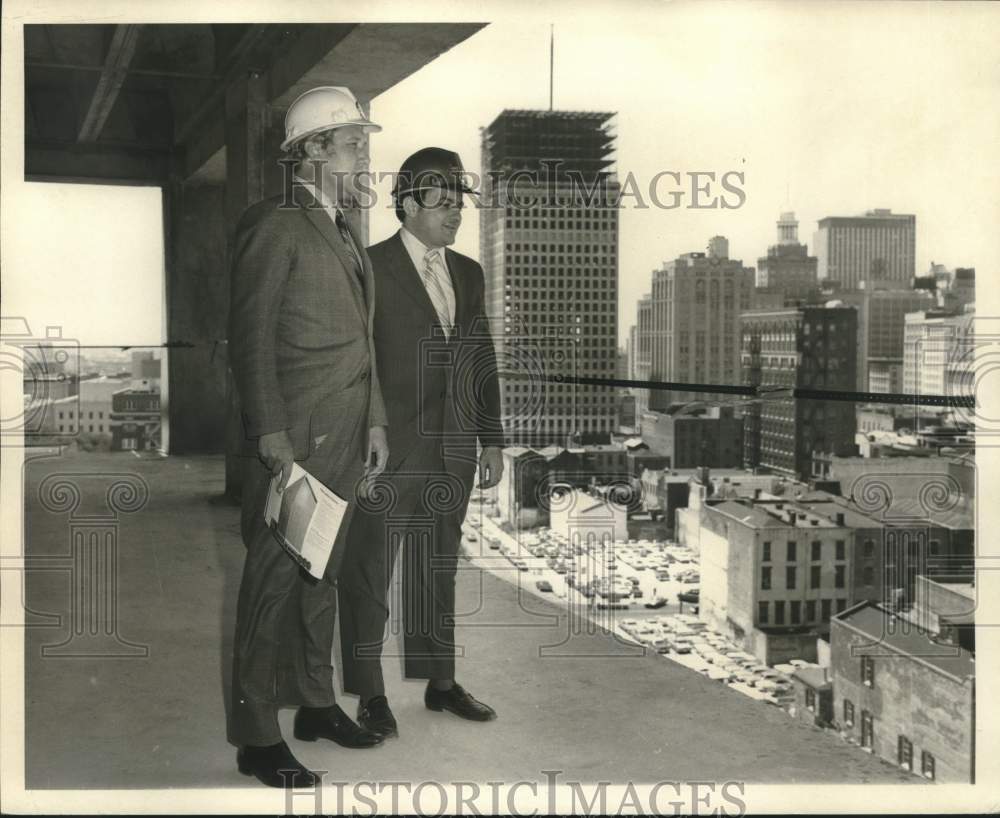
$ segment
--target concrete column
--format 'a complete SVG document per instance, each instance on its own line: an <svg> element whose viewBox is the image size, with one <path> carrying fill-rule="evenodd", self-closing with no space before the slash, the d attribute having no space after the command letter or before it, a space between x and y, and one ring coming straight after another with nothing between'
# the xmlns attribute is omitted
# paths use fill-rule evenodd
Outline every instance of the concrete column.
<svg viewBox="0 0 1000 818"><path fill-rule="evenodd" d="M168 350L169 392L166 398L171 454L218 453L225 451L226 347L225 343L229 293L229 280L225 252L225 222L222 214L224 193L223 185L185 183L175 179L165 190L168 322L167 338L175 342L191 342L193 347L176 347Z"/></svg>

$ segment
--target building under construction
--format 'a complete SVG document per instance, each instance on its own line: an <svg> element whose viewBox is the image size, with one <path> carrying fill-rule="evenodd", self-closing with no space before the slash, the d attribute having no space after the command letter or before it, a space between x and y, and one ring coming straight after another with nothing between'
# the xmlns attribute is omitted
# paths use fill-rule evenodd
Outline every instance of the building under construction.
<svg viewBox="0 0 1000 818"><path fill-rule="evenodd" d="M615 394L606 387L544 382L542 376L615 377L618 307L618 184L614 172L614 114L544 110L504 110L482 133L482 163L485 197L489 205L480 212L480 254L487 281L487 303L502 369L501 388L505 431L514 443L534 446L605 440L615 426Z"/></svg>

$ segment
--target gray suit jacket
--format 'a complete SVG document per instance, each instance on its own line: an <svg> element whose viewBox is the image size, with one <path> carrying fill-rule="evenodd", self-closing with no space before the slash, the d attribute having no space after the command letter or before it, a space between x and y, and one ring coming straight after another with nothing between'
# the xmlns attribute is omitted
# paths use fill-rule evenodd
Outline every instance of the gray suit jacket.
<svg viewBox="0 0 1000 818"><path fill-rule="evenodd" d="M255 454L259 435L287 429L298 461L321 455L325 462L305 466L319 477L334 477L346 464L335 461L366 452L368 428L388 423L377 376L372 333L375 301L372 270L360 236L358 213L344 212L363 261L363 276L360 280L339 231L306 188L296 186L290 203L279 196L256 204L244 212L236 231L233 259L229 327L230 362L242 404L245 454Z"/></svg>

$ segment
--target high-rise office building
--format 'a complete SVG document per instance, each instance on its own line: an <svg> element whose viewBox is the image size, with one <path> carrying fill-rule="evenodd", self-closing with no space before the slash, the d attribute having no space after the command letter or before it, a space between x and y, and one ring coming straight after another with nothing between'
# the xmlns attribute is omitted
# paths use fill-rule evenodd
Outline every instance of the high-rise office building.
<svg viewBox="0 0 1000 818"><path fill-rule="evenodd" d="M960 313L939 309L929 309L905 315L903 350L903 392L907 394L969 396L973 394L972 376L974 372L973 337L974 313L970 311Z"/></svg>
<svg viewBox="0 0 1000 818"><path fill-rule="evenodd" d="M908 282L877 280L859 282L858 289L838 292L835 297L846 305L854 306L858 312L857 372L858 378L857 390L888 394L902 391L903 350L905 317L907 313L930 308L934 305L934 296L929 290L914 290Z"/></svg>
<svg viewBox="0 0 1000 818"><path fill-rule="evenodd" d="M768 248L768 256L757 259L756 288L771 293L779 293L787 299L806 299L817 289L817 258L808 254L807 246L798 242L798 223L793 212L784 212L777 223L778 242Z"/></svg>
<svg viewBox="0 0 1000 818"><path fill-rule="evenodd" d="M636 322L631 329L631 337L629 377L632 380L650 381L652 340L652 298L650 294L646 294L638 301L637 308ZM649 389L632 389L636 399L636 414L639 419L649 407Z"/></svg>
<svg viewBox="0 0 1000 818"><path fill-rule="evenodd" d="M754 270L743 266L742 261L699 253L686 253L653 272L652 305L651 380L696 383L738 384L740 371L739 322L741 312L750 309L753 303ZM665 411L670 404L701 400L716 400L718 395L710 393L656 391L649 395L649 409ZM711 247L718 252L723 245L716 236Z"/></svg>
<svg viewBox="0 0 1000 818"><path fill-rule="evenodd" d="M856 362L857 310L851 307L810 307L775 310L751 310L742 316L741 360L744 383L748 385L855 392ZM812 451L853 455L856 426L855 405L848 401L812 399L788 399L751 404L744 413L744 468L762 467L806 481L812 476Z"/></svg>
<svg viewBox="0 0 1000 818"><path fill-rule="evenodd" d="M565 443L574 436L587 441L607 437L615 427L615 392L613 388L541 382L534 374L614 378L616 364L618 311L618 199L620 188L613 171L613 113L531 110L505 110L481 133L484 207L480 212L480 252L486 278L487 308L498 353L504 426L510 442L534 446Z"/></svg>
<svg viewBox="0 0 1000 818"><path fill-rule="evenodd" d="M813 247L818 257L818 276L821 281L828 278L838 282L842 288L855 289L861 280L885 279L908 282L915 274L915 215L893 214L889 209L876 209L855 217L827 217L819 221Z"/></svg>

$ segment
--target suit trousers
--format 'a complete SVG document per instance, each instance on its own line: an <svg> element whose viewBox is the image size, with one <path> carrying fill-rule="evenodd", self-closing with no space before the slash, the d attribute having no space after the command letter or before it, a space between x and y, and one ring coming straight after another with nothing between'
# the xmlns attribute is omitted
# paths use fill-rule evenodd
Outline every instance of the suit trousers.
<svg viewBox="0 0 1000 818"><path fill-rule="evenodd" d="M237 619L233 653L232 696L227 728L229 741L237 746L274 744L282 740L277 718L279 708L297 706L323 707L335 704L332 657L337 605L336 579L345 552L342 541L333 551L323 580L315 580L284 551L262 519L271 475L256 458L247 458L241 526L247 551L237 605ZM341 533L350 525L350 519L343 520Z"/></svg>
<svg viewBox="0 0 1000 818"><path fill-rule="evenodd" d="M402 622L405 677L417 679L454 679L456 647L454 640L455 584L462 525L468 504L470 486L442 469L436 474L399 472L388 477L394 501L390 508L375 510L360 508L353 519L339 588L342 655L346 691L367 698L385 694L381 660L389 611L388 592L397 555L401 550L402 615L396 618Z"/></svg>

